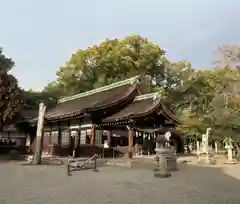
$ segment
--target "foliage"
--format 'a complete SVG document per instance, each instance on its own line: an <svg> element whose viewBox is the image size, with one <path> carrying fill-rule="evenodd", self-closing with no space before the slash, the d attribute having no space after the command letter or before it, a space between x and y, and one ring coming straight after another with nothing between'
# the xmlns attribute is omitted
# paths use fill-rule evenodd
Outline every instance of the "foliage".
<svg viewBox="0 0 240 204"><path fill-rule="evenodd" d="M212 112L214 119L214 124L216 128L215 134L228 136L235 137L239 135L240 129L240 74L238 70L229 68L223 68L225 69L215 70L215 81L216 87L215 92L215 96L212 102L213 111Z"/></svg>
<svg viewBox="0 0 240 204"><path fill-rule="evenodd" d="M192 68L190 63L186 61L182 61L178 62L169 62L168 65L165 70L165 77L161 84L159 85L162 87L169 102L172 106L172 108L181 113L183 109L189 107L189 103L186 103L186 99L182 95L184 91L186 86L185 85L188 80L192 75L194 73L194 69Z"/></svg>
<svg viewBox="0 0 240 204"><path fill-rule="evenodd" d="M164 73L164 69L168 61L166 59L164 55L166 53L157 45L152 43L146 38L136 35L134 36L128 36L121 40L115 39L111 40L107 39L100 44L89 48L85 50L79 50L74 54L72 56L65 66L60 68L57 73L57 80L46 87L45 90L50 91L57 91L62 90L64 95L73 94L89 90L113 83L131 77L138 75L145 76L150 76L150 87L159 86L163 78Z"/></svg>
<svg viewBox="0 0 240 204"><path fill-rule="evenodd" d="M215 69L209 70L199 71L194 74L193 80L189 80L186 84L186 92L182 92L183 96L187 99L186 102L190 100L189 107L188 117L184 111L182 115L185 122L178 128L188 134L204 133L207 127L213 127L213 134L215 138L223 138L227 136L236 137L238 136L240 129L240 74L238 70L226 67L222 69Z"/></svg>
<svg viewBox="0 0 240 204"><path fill-rule="evenodd" d="M217 67L227 67L240 68L240 46L238 45L221 45L223 46L219 46L216 51L216 55L214 63Z"/></svg>
<svg viewBox="0 0 240 204"><path fill-rule="evenodd" d="M39 92L31 90L29 90L24 92L24 97L25 107L28 109L38 109L39 104L42 100L47 107L52 107L56 105L57 99L58 99L56 95L51 94L53 93L44 92L46 91Z"/></svg>
<svg viewBox="0 0 240 204"><path fill-rule="evenodd" d="M2 49L0 49L0 125L2 129L3 125L12 122L13 118L17 117L17 113L18 113L21 107L22 103L22 90L18 87L18 82L15 77L8 73L13 68L14 64L14 62L3 54Z"/></svg>

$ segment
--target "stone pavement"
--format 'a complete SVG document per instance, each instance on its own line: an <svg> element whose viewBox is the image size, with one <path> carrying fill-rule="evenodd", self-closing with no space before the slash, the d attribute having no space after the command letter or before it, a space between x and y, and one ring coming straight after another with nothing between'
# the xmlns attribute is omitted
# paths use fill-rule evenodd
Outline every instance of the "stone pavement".
<svg viewBox="0 0 240 204"><path fill-rule="evenodd" d="M234 167L234 171L226 173L220 168L198 167L200 166L181 164L179 171L173 172L171 177L166 179L154 179L152 170L129 169L108 167L102 167L98 173L84 170L84 171L73 172L69 178L65 166L24 166L16 162L2 162L0 165L0 204L126 204L207 204L225 204L223 203L235 204L240 203L240 181L230 174L239 174L240 169L239 165Z"/></svg>

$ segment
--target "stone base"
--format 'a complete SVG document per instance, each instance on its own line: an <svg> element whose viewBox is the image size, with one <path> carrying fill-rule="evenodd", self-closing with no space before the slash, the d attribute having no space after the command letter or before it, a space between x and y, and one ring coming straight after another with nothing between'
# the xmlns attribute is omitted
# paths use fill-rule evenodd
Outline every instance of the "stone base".
<svg viewBox="0 0 240 204"><path fill-rule="evenodd" d="M211 155L207 154L202 154L204 155L199 155L199 163L201 164L212 165L216 164L216 162L215 158Z"/></svg>
<svg viewBox="0 0 240 204"><path fill-rule="evenodd" d="M177 159L176 155L174 154L170 154L166 157L167 163L167 167L169 171L177 171L178 170Z"/></svg>
<svg viewBox="0 0 240 204"><path fill-rule="evenodd" d="M236 164L238 163L234 160L228 160L223 163L225 164Z"/></svg>
<svg viewBox="0 0 240 204"><path fill-rule="evenodd" d="M172 175L168 172L162 172L158 171L160 172L155 172L154 175L154 177L159 178L166 178L171 176Z"/></svg>
<svg viewBox="0 0 240 204"><path fill-rule="evenodd" d="M165 148L161 149L156 149L157 154L160 158L160 154L163 154L166 159L166 162L168 171L174 171L178 170L177 159L176 154L171 150L173 149L168 148Z"/></svg>

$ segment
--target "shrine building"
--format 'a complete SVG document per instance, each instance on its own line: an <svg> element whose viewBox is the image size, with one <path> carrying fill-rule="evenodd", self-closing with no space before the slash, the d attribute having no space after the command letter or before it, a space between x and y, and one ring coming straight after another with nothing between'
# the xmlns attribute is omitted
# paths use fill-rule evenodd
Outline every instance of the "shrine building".
<svg viewBox="0 0 240 204"><path fill-rule="evenodd" d="M131 157L139 154L140 148L143 154L150 154L154 152L154 145L152 142L156 136L156 132L150 130L158 129L163 134L167 131L172 132L172 137L178 152L180 148L179 146L180 136L174 132L174 127L181 122L169 109L166 102L162 98L161 93L153 93L142 95L139 94L139 82L140 78L138 76L89 91L60 99L56 107L46 111L44 122L42 151L50 154L64 156L71 155L74 150L76 156L84 155L89 156L95 153L101 154L102 148L106 147L106 151L114 148ZM30 148L34 152L35 144L35 139L32 139ZM29 122L36 126L36 119Z"/></svg>

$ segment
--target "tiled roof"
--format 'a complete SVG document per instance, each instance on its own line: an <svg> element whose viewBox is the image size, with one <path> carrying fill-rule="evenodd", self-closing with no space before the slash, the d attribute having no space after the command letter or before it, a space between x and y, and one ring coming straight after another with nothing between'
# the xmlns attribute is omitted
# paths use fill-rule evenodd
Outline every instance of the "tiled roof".
<svg viewBox="0 0 240 204"><path fill-rule="evenodd" d="M159 110L163 110L161 112L168 120L172 120L175 123L181 123L181 122L166 106L161 98L161 94L159 93L152 93L150 94L141 95L136 97L135 97L134 101L126 106L126 107L122 109L118 112L102 120L102 123L109 123L118 121L122 121L131 119L135 119L145 117L157 111L158 115L160 113Z"/></svg>
<svg viewBox="0 0 240 204"><path fill-rule="evenodd" d="M103 119L103 123L110 122L112 122L122 120L126 120L131 118L135 118L142 117L147 114L150 114L156 110L161 104L161 100L160 96L162 96L158 93L150 93L152 94L140 95L142 96L137 96L132 103L128 104L125 108L121 109L120 111L115 114Z"/></svg>
<svg viewBox="0 0 240 204"><path fill-rule="evenodd" d="M68 117L72 117L80 114L86 111L97 110L101 110L110 106L116 106L120 103L124 102L130 97L134 98L136 94L136 84L139 77L134 77L129 79L112 84L96 89L83 93L78 94L73 96L60 99L56 108L50 110L46 112L45 118L49 120L54 119L59 119Z"/></svg>

